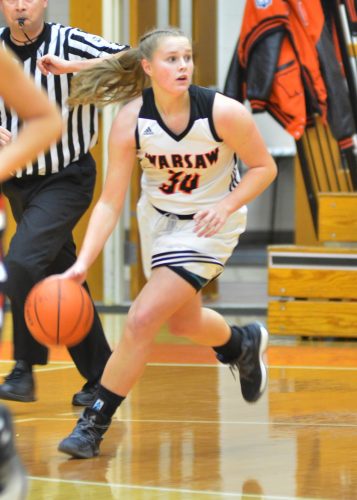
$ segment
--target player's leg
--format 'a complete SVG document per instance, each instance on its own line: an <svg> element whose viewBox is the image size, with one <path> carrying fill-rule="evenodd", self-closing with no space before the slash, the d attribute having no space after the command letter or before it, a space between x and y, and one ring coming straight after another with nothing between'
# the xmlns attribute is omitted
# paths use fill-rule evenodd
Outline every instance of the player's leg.
<svg viewBox="0 0 357 500"><path fill-rule="evenodd" d="M83 458L89 458L99 454L99 446L103 435L109 426L113 415L130 390L143 373L153 345L155 336L163 324L180 308L195 297L196 293L195 289L187 282L167 268L162 267L154 270L148 282L143 288L130 309L124 331L120 341L110 358L105 368L97 396L97 398L92 407L85 410L72 433L60 443L59 450L73 456Z"/></svg>
<svg viewBox="0 0 357 500"><path fill-rule="evenodd" d="M212 347L215 351L219 361L230 366L232 370L238 370L240 378L242 395L247 402L254 402L258 400L265 390L267 379L267 373L263 357L268 345L268 333L264 326L258 323L254 323L243 326L229 326L221 315L212 309L201 307L201 294L197 294L191 301L184 304L181 309L174 313L168 321L169 330L175 335L185 337L198 344Z"/></svg>

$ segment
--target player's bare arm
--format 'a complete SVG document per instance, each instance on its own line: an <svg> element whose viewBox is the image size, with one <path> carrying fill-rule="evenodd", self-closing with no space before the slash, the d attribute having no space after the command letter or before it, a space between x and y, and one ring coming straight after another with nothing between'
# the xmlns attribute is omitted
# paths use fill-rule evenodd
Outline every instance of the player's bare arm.
<svg viewBox="0 0 357 500"><path fill-rule="evenodd" d="M117 222L122 210L132 173L136 160L135 128L138 114L141 104L141 97L123 107L118 113L112 125L109 137L109 146L108 167L105 182L102 193L92 212L82 247L76 262L63 276L72 277L79 281L83 280L87 270L99 254Z"/></svg>
<svg viewBox="0 0 357 500"><path fill-rule="evenodd" d="M253 119L252 115L241 103L217 93L214 109L214 121L218 134L228 146L232 148L248 169L247 173L243 177L236 189L223 201L231 214L242 206L250 202L265 190L275 178L277 173L277 168L274 160L269 152L265 143Z"/></svg>

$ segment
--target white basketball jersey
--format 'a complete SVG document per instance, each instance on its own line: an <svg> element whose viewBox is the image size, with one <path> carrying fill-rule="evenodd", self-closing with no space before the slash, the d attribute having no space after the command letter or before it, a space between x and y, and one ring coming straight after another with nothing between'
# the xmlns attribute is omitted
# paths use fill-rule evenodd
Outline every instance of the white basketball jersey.
<svg viewBox="0 0 357 500"><path fill-rule="evenodd" d="M219 138L215 130L212 116L213 104L217 92L191 84L189 89L190 101L190 118L186 130L177 135L168 128L163 121L156 107L152 88L145 89L143 93L143 104L140 111L136 131L137 155L143 170L142 181L142 189L152 205L164 211L183 215L195 213L200 209L208 207L225 197L239 183L239 175L235 153ZM244 212L247 207L241 207Z"/></svg>

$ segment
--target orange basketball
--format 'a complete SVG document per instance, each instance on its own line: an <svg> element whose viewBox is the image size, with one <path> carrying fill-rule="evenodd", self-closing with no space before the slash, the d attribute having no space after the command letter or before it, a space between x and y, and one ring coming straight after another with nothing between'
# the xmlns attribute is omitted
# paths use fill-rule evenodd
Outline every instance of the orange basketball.
<svg viewBox="0 0 357 500"><path fill-rule="evenodd" d="M64 345L70 347L79 343L87 334L92 326L94 314L93 305L91 299L86 291L81 285L74 281L69 279L61 279L51 277L43 280L35 285L31 290L26 299L24 311L26 324L31 333L36 340L45 346Z"/></svg>

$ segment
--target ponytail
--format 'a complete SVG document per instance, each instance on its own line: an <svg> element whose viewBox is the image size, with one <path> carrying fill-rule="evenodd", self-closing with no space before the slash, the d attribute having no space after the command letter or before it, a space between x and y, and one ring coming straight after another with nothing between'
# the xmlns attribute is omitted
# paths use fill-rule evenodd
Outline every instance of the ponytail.
<svg viewBox="0 0 357 500"><path fill-rule="evenodd" d="M73 77L71 85L71 93L67 102L70 107L82 104L94 104L98 106L104 106L111 103L117 103L129 100L139 96L148 83L148 79L142 68L141 61L141 57L137 48L131 48L112 57L104 59L94 66L80 72Z"/></svg>

